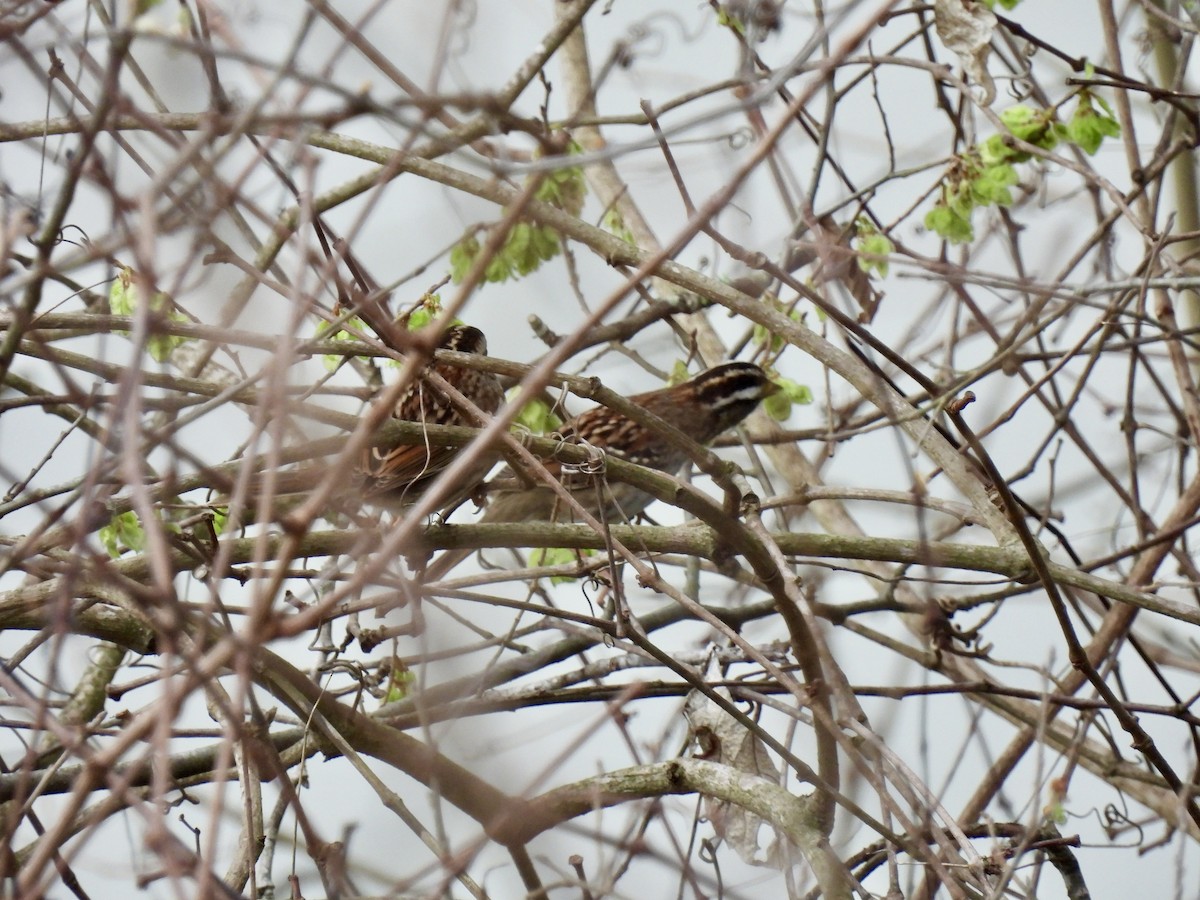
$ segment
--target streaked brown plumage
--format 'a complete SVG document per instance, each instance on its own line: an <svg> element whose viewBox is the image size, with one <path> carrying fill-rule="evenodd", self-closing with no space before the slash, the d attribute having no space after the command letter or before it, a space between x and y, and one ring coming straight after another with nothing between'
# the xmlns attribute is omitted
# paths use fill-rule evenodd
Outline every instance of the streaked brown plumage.
<svg viewBox="0 0 1200 900"><path fill-rule="evenodd" d="M409 507L456 457L460 448L434 446L421 443L382 447L368 447L361 454L355 470L360 478L363 498L366 502L396 510ZM465 415L427 383L425 378L419 376L397 401L392 416L400 420L441 425L477 426L481 423ZM496 375L435 360L428 369L437 373L488 415L494 414L503 402L503 390ZM471 326L458 325L448 328L438 348L487 356L486 338L480 330ZM473 494L492 466L492 457L484 455L478 464L460 481L455 490L440 507L444 509L455 505Z"/></svg>
<svg viewBox="0 0 1200 900"><path fill-rule="evenodd" d="M350 477L331 470L328 462L304 464L296 468L254 475L239 515L243 524L256 514L266 485L270 485L271 498L269 515L277 520L303 504L315 487L332 480L340 486L329 497L328 510L349 513L367 504L400 512L413 504L456 457L461 448L434 446L425 442L398 444L390 447L370 446L361 452ZM393 418L420 423L477 427L481 423L462 413L428 383L424 372L417 375L392 408ZM436 372L487 415L493 415L503 402L503 390L496 375L434 359L425 371ZM495 455L487 454L457 482L454 490L437 506L441 510L449 509L475 493L493 465ZM478 328L460 325L448 328L437 348L486 356L486 338Z"/></svg>
<svg viewBox="0 0 1200 900"><path fill-rule="evenodd" d="M709 369L678 385L629 397L630 401L659 416L700 444L707 444L742 421L765 398L778 390L761 368L748 362L732 362ZM584 443L626 461L674 474L689 460L686 454L663 436L604 406L583 413L559 430L566 441ZM488 484L488 506L482 520L486 522L548 521L572 521L571 511L544 482L507 468ZM598 494L594 476L578 471L566 471L557 460L546 460L545 465L593 516L615 525L636 518L654 499L635 487L614 481L602 481ZM440 578L471 551L447 551L431 564L427 574L432 581Z"/></svg>

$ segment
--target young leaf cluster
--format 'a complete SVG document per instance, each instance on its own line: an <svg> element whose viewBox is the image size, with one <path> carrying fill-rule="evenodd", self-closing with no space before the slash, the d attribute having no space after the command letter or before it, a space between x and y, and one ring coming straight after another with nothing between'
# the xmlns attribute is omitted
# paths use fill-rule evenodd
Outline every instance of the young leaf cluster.
<svg viewBox="0 0 1200 900"><path fill-rule="evenodd" d="M786 345L786 341L782 336L773 333L765 325L755 324L752 330L752 340L758 345L765 348L772 355L778 354ZM763 302L769 303L779 312L787 316L793 321L800 322L803 318L801 312L793 306L790 308L772 293L767 293L763 298Z"/></svg>
<svg viewBox="0 0 1200 900"><path fill-rule="evenodd" d="M615 207L611 207L604 215L601 223L603 228L627 243L637 244L632 233L621 214Z"/></svg>
<svg viewBox="0 0 1200 900"><path fill-rule="evenodd" d="M1113 111L1107 102L1089 90L1084 90L1080 94L1074 114L1066 126L1067 139L1076 144L1090 156L1095 154L1106 137L1118 138L1121 130Z"/></svg>
<svg viewBox="0 0 1200 900"><path fill-rule="evenodd" d="M810 405L813 401L813 395L809 387L772 372L771 381L781 389L763 401L763 409L773 420L783 422L790 418L794 405Z"/></svg>
<svg viewBox="0 0 1200 900"><path fill-rule="evenodd" d="M402 659L394 657L383 699L383 704L395 703L408 698L416 681L416 675Z"/></svg>
<svg viewBox="0 0 1200 900"><path fill-rule="evenodd" d="M98 537L111 558L118 558L124 551L141 552L145 547L145 535L140 522L135 512L127 511L112 518L109 523L98 529Z"/></svg>
<svg viewBox="0 0 1200 900"><path fill-rule="evenodd" d="M137 553L144 551L146 547L146 539L145 530L136 512L130 510L113 517L107 524L98 529L98 537L110 556L115 559L127 551ZM184 534L179 524L171 519L179 517L177 513L171 513L172 509L191 508L176 502L160 507L157 513L158 525L168 532L177 535ZM217 511L211 518L212 533L220 534L227 520L227 514L223 511Z"/></svg>
<svg viewBox="0 0 1200 900"><path fill-rule="evenodd" d="M540 399L533 399L524 404L514 420L514 425L538 435L552 433L558 430L563 424L562 420L547 403ZM511 399L520 390L515 388L508 392L507 399Z"/></svg>
<svg viewBox="0 0 1200 900"><path fill-rule="evenodd" d="M317 322L315 330L315 338L323 340L340 341L358 341L367 330L364 322L359 317L352 317L343 323L343 327L333 330L335 326L323 320ZM326 370L331 372L337 369L345 360L344 356L337 354L324 354L321 359Z"/></svg>
<svg viewBox="0 0 1200 900"><path fill-rule="evenodd" d="M520 220L511 228L502 247L489 261L484 276L484 281L497 283L528 275L558 255L561 250L559 235L553 228L527 220ZM577 166L566 166L550 172L544 176L535 193L535 198L576 216L581 212L586 194L586 184L582 169ZM455 283L460 283L474 264L481 250L481 244L473 232L464 237L450 252L451 273Z"/></svg>
<svg viewBox="0 0 1200 900"><path fill-rule="evenodd" d="M1032 154L1013 145L1013 138L1048 151L1063 142L1075 145L1091 156L1099 149L1104 138L1120 136L1120 126L1108 104L1089 90L1079 91L1075 112L1066 124L1058 119L1054 108L1038 109L1022 104L1011 107L999 115L1006 132L993 135L980 144L967 150L952 161L942 182L941 195L924 219L926 227L952 243L967 243L974 239L972 215L978 207L1009 206L1012 202L1011 188L1020 181L1015 165L1031 160Z"/></svg>
<svg viewBox="0 0 1200 900"><path fill-rule="evenodd" d="M597 551L592 549L546 548L536 548L530 553L529 564L534 567L543 567L569 565L578 562L581 557L589 557L597 555ZM561 584L577 580L572 576L557 575L550 578L551 584Z"/></svg>
<svg viewBox="0 0 1200 900"><path fill-rule="evenodd" d="M888 258L895 250L895 245L887 236L879 231L871 220L865 216L860 216L855 224L855 235L852 245L857 254L857 263L860 270L869 275L875 275L885 279L889 271Z"/></svg>
<svg viewBox="0 0 1200 900"><path fill-rule="evenodd" d="M399 317L398 322L409 331L415 332L431 324L441 313L442 308L440 295L436 293L425 293L410 312ZM314 334L315 339L334 341L359 341L369 330L361 318L354 316L343 321L340 327L322 319L316 323ZM340 354L327 354L322 357L323 364L328 371L335 371L344 361L345 357ZM399 367L400 361L393 359L388 359L386 364ZM461 320L456 318L449 324L462 324Z"/></svg>
<svg viewBox="0 0 1200 900"><path fill-rule="evenodd" d="M122 267L109 290L109 305L112 315L133 316L138 308L143 291L135 285L135 273L130 267ZM151 333L146 340L146 350L156 362L162 363L168 360L172 351L187 341L184 337L166 334ZM163 292L154 292L149 299L149 308L155 315L173 322L185 323L189 320L176 309L170 297Z"/></svg>
<svg viewBox="0 0 1200 900"><path fill-rule="evenodd" d="M943 180L941 197L925 218L924 223L926 227L952 243L969 243L974 237L972 214L976 208L982 206L1006 206L1012 203L1010 188L1019 181L1015 168L1007 163L985 164L978 148L971 148L953 161Z"/></svg>

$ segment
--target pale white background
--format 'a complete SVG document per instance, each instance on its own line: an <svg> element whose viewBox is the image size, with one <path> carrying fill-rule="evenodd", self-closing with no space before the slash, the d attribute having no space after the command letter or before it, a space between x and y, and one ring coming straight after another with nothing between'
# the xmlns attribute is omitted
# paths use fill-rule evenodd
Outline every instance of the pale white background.
<svg viewBox="0 0 1200 900"><path fill-rule="evenodd" d="M434 729L441 748L483 778L515 794L651 759L630 750L597 706L563 707L464 720ZM367 36L405 72L429 90L479 92L504 83L551 25L551 2L484 2L468 4L449 40L450 62L435 70L435 52L447 15L446 3L387 3L373 19ZM738 71L733 44L695 4L617 1L604 16L599 7L587 16L593 67L597 69L619 40L635 40L635 64L613 72L600 95L603 115L635 111L642 99L657 104ZM495 207L407 176L327 217L381 284L399 280L398 296L414 298L446 272L445 249L469 225L494 219ZM973 707L951 695L898 704L863 699L874 726L953 812L1013 732L994 718L968 723ZM1109 845L1096 819L1104 805L1121 800L1084 773L1077 773L1067 802L1072 818L1061 830L1084 836L1080 859L1095 898L1194 896L1200 873L1195 847L1174 839L1146 855ZM376 871L355 873L364 891L380 890L428 855L342 760L312 762L306 806L329 841L347 827L354 860ZM487 331L492 355L524 361L543 350L524 322L533 313L564 333L581 315L560 261L518 282L485 287L470 303L467 319ZM743 116L723 93L663 119L694 199L704 199L748 153ZM884 68L878 86L901 169L947 155L950 140L924 72ZM171 33L173 7L148 16L134 54L173 111L202 111L209 100L199 67L154 29ZM142 848L142 822L134 812L108 822L75 862L92 897L128 895L128 871L157 864ZM683 207L655 146L622 151L622 142L644 140L644 130L613 127L605 133L619 154L621 172L662 240L668 240L684 221ZM1049 610L1038 597L1010 602L987 630L994 656L1064 671L1065 651ZM829 483L895 489L909 485L911 468L925 469L890 431L842 445L825 476ZM775 255L790 226L765 169L758 170L719 219L724 233L750 247ZM397 93L372 66L319 23L296 54L298 68L385 103ZM0 145L0 179L22 202L49 204L73 139ZM304 4L218 4L245 53L269 61L290 53ZM872 328L886 338L918 328L917 346L933 346L945 336L944 324L925 319L934 287L898 263L886 284L886 303ZM1024 3L1014 16L1071 54L1100 56L1103 45L1093 4L1072 0L1052 4ZM832 152L862 185L891 169L869 92L859 91L862 127L845 129L850 117L840 108ZM592 838L596 823L633 822L637 812L619 807L537 840L531 849L547 874L574 853L584 854L590 872L602 871L607 848ZM63 426L33 411L17 411L0 422L0 453L6 477L23 474L44 454ZM852 684L923 684L927 675L840 631L827 635ZM104 33L81 2L66 0L37 30L29 49L42 61L48 46L73 59L72 42L85 38L103 59ZM1071 538L1092 554L1123 540L1110 501L1084 484L1069 498ZM1056 773L1054 758L1031 752L992 811L997 818L1031 820L1045 797L1035 787ZM1025 244L1034 279L1057 272L1076 225L1069 207L1054 206ZM0 120L35 121L44 114L45 94L13 57L0 54ZM198 315L219 310L238 273L192 262L172 289ZM639 701L629 728L636 740L684 743L679 702ZM245 419L228 409L183 434L213 460L228 458L244 439ZM784 9L785 28L758 48L769 63L782 65L813 32L807 6L792 4ZM788 377L812 385L818 404L796 414L793 427L817 425L828 399L821 367L792 349L779 364ZM721 870L733 897L782 896L778 878L745 867L724 851ZM656 386L647 373L615 353L585 368L628 394ZM521 890L505 855L491 846L474 872L495 897L518 896ZM40 487L69 479L86 467L90 444L73 436L34 482ZM997 374L978 387L977 422L988 422L1018 396L1022 386ZM676 895L674 875L648 858L621 884L645 897ZM83 188L68 220L93 235L109 231L112 217L99 192ZM853 511L871 534L912 535L916 513L861 506ZM578 251L579 278L590 302L597 302L620 282L602 261ZM331 189L364 170L364 164L332 154L317 154L313 190ZM408 137L400 123L365 117L338 126L342 133L388 146ZM987 444L995 457L1024 463L1023 428L1042 433L1047 423L1030 421L998 432ZM276 182L259 171L246 189L269 217L292 203ZM662 327L640 337L634 348L666 370L680 354ZM287 316L279 299L263 295L238 325L270 332ZM187 233L159 237L154 250L161 274L194 255ZM238 103L254 102L264 82L231 63L223 72L224 87ZM872 207L882 217L899 216L912 204L916 191L907 180L880 193ZM868 598L874 590L851 576L821 576L830 603ZM794 134L784 141L792 172L803 183L810 178L814 147ZM686 844L695 798L670 798L676 840ZM1125 188L1124 158L1114 142L1101 150L1096 165ZM712 243L698 238L679 255L683 263L707 269L718 256ZM445 808L446 830L464 848L479 834L476 826ZM376 768L421 813L424 792L403 776ZM82 667L83 644L72 642L56 676L68 685ZM129 345L113 338L89 347L114 363L131 359ZM41 511L29 510L0 523L4 535L19 534L39 522ZM145 176L122 160L119 183L134 199L146 186ZM881 54L913 25L907 17L876 36L872 49ZM296 81L284 81L268 101L280 112L296 108ZM843 198L828 170L813 205L819 212ZM1159 698L1142 670L1123 672L1132 695ZM873 839L847 821L836 834L840 847L855 848ZM465 661L430 665L429 681L470 674ZM221 164L227 178L254 159L255 151L243 145ZM934 254L935 241L915 228L916 215L898 237ZM1047 685L1034 671L1003 671L1008 682L1037 690ZM236 792L227 793L222 843L236 835ZM515 111L534 117L545 97L535 83ZM426 635L428 650L454 645L463 635L446 629ZM972 265L1011 275L1003 253L974 258ZM626 585L636 613L666 602L639 590ZM694 625L673 639L679 647L698 647L708 636ZM1060 879L1047 869L1037 895L1063 897ZM878 615L868 624L911 641L889 615ZM587 611L578 586L560 591L567 608ZM1077 180L1051 175L1045 191L1078 191ZM319 896L321 887L300 858L306 896ZM732 344L746 326L713 316ZM778 639L780 631L767 621L749 630L754 638ZM475 156L458 154L445 161L484 174ZM109 272L98 265L76 275L83 283L100 282ZM1117 259L1140 259L1141 247L1116 242ZM314 660L301 641L284 648L306 666ZM1072 484L1070 448L1060 458L1060 483ZM209 719L197 702L184 719L206 728ZM562 112L563 91L556 85L549 98L552 116ZM336 5L351 20L369 7L357 2ZM288 861L282 847L274 871L281 891ZM189 821L213 828L204 811L184 807ZM216 231L235 246L240 239L228 223L217 222ZM1179 633L1183 653L1196 657L1194 636ZM557 754L580 738L588 742L561 763ZM301 108L319 109L331 102L318 91ZM145 895L172 897L172 887L158 882ZM22 635L3 635L6 653L23 643ZM267 354L245 353L246 366L266 364ZM314 377L315 364L294 370L296 381ZM281 259L300 278L295 249ZM132 709L155 698L133 694L126 702ZM593 198L584 216L595 222L601 212ZM722 258L716 274L730 275L736 268ZM1044 483L1033 478L1027 492L1038 498ZM287 162L292 147L280 144L278 158ZM933 185L941 171L934 167L922 184ZM969 345L956 362L969 366ZM833 380L834 399L847 387Z"/></svg>

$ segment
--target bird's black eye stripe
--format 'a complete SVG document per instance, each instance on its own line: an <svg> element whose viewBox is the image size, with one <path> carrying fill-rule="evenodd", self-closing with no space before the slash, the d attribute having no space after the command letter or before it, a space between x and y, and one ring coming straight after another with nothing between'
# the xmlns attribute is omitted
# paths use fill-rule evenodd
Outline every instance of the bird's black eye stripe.
<svg viewBox="0 0 1200 900"><path fill-rule="evenodd" d="M701 396L712 397L714 405L720 406L758 400L764 396L764 390L767 380L762 370L752 364L742 363L732 363L698 375L696 387Z"/></svg>

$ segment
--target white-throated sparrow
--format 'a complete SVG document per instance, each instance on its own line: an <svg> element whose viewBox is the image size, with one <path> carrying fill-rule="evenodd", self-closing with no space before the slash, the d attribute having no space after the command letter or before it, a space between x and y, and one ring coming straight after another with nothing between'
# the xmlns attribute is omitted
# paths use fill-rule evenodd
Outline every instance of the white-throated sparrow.
<svg viewBox="0 0 1200 900"><path fill-rule="evenodd" d="M700 444L706 444L742 421L766 397L779 390L759 366L744 362L729 362L707 370L678 385L629 397L630 401L650 411ZM686 453L665 436L607 407L597 407L576 417L559 431L565 441L582 443L626 461L674 474L689 460ZM482 520L486 522L571 521L571 512L548 486L531 475L507 468L488 483L488 506ZM552 459L544 462L585 509L602 521L619 524L634 518L652 502L653 497L630 485L604 479L597 485L595 476ZM436 581L471 551L448 551L434 561L426 575Z"/></svg>
<svg viewBox="0 0 1200 900"><path fill-rule="evenodd" d="M330 496L329 511L354 512L365 503L398 511L412 505L456 456L460 448L434 446L426 442L404 443L387 446L370 445L359 454L351 478L340 477L341 487ZM255 514L262 494L269 482L271 494L270 514L277 519L302 504L314 488L334 475L328 462L312 462L288 470L255 474L248 489L242 516ZM419 372L391 409L393 419L440 425L477 426L481 423L464 414L429 383L424 374ZM424 371L437 373L488 416L495 413L503 401L503 390L496 375L434 359ZM486 340L480 329L459 324L446 330L437 348L486 356ZM495 454L484 454L438 507L446 510L475 493L495 461Z"/></svg>
<svg viewBox="0 0 1200 900"><path fill-rule="evenodd" d="M663 419L700 444L706 444L742 421L764 398L777 390L760 367L747 362L733 362L713 367L678 385L633 396L629 400ZM668 438L602 405L583 413L559 429L564 441L585 444L626 461L673 474L687 462L687 454ZM489 501L485 521L571 520L549 487L507 469L489 484ZM586 510L605 521L622 523L639 515L654 498L631 486L615 482L602 485L603 506L599 504L592 476L551 461L547 463Z"/></svg>
<svg viewBox="0 0 1200 900"><path fill-rule="evenodd" d="M422 443L387 447L371 446L362 451L356 468L364 501L395 510L410 506L454 459L460 448L432 446ZM418 377L398 399L392 413L394 419L440 425L476 426L480 423L464 415L450 402L429 385L423 377ZM503 401L503 390L496 375L435 360L429 367L488 415L494 414ZM483 356L487 355L486 337L477 327L457 325L448 328L438 348ZM493 464L493 457L485 454L440 506L444 509L454 506L474 493Z"/></svg>

